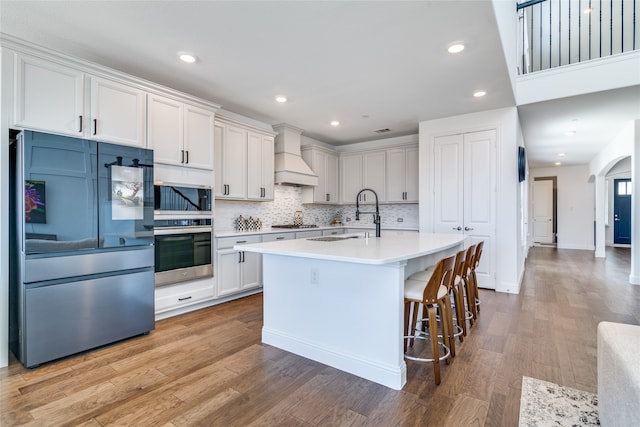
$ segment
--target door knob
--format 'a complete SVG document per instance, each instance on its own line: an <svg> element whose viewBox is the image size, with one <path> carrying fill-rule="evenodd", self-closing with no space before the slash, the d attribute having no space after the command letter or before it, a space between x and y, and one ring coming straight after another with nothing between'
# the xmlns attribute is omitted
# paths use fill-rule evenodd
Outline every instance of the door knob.
<svg viewBox="0 0 640 427"><path fill-rule="evenodd" d="M456 227L454 227L451 229L459 231L462 230L462 227L460 226Z"/></svg>
<svg viewBox="0 0 640 427"><path fill-rule="evenodd" d="M473 230L474 229L466 226L465 226L464 230L467 231Z"/></svg>

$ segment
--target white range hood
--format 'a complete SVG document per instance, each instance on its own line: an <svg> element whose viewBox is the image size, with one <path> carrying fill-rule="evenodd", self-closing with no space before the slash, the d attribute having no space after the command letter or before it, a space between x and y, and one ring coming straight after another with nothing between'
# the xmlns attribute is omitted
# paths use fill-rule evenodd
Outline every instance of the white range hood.
<svg viewBox="0 0 640 427"><path fill-rule="evenodd" d="M304 130L283 123L272 126L278 134L275 138L275 184L281 184L307 186L314 186L318 185L318 177L301 157L301 135Z"/></svg>

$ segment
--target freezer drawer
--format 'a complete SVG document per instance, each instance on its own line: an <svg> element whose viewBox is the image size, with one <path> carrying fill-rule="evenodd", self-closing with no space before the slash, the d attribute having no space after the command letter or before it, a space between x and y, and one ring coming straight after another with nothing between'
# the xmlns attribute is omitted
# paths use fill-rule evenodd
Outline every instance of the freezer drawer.
<svg viewBox="0 0 640 427"><path fill-rule="evenodd" d="M148 332L154 328L154 270L145 271L25 289L25 300L22 361L25 366L30 367L49 361L130 337Z"/></svg>

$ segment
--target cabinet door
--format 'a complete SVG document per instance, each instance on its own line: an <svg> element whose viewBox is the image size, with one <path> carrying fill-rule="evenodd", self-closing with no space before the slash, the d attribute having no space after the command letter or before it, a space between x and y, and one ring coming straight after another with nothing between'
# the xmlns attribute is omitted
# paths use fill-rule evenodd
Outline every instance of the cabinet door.
<svg viewBox="0 0 640 427"><path fill-rule="evenodd" d="M386 193L385 189L386 181L386 170L385 166L386 156L386 152L378 152L374 153L366 153L363 157L363 184L364 188L368 188L373 190L377 193L379 202L383 202L386 201ZM368 193L362 195L366 198L360 202L375 203L375 198L372 194Z"/></svg>
<svg viewBox="0 0 640 427"><path fill-rule="evenodd" d="M191 167L212 170L214 165L214 112L190 105L184 104L184 144L185 156L184 165Z"/></svg>
<svg viewBox="0 0 640 427"><path fill-rule="evenodd" d="M341 199L343 203L354 204L356 203L356 195L363 187L363 170L362 155L358 154L359 155L346 155L341 158Z"/></svg>
<svg viewBox="0 0 640 427"><path fill-rule="evenodd" d="M217 253L217 270L216 274L217 278L218 291L217 296L223 296L241 291L241 255L238 251L232 250L219 250Z"/></svg>
<svg viewBox="0 0 640 427"><path fill-rule="evenodd" d="M79 137L83 135L86 120L84 116L84 74L80 71L28 56L16 55L15 62L14 124L20 127Z"/></svg>
<svg viewBox="0 0 640 427"><path fill-rule="evenodd" d="M224 166L223 161L223 150L226 126L218 123L214 123L214 157L215 189L214 194L215 198L223 198L227 188L223 185L223 170Z"/></svg>
<svg viewBox="0 0 640 427"><path fill-rule="evenodd" d="M248 132L247 139L247 197L250 199L259 200L263 198L262 151L262 142L261 135L256 133Z"/></svg>
<svg viewBox="0 0 640 427"><path fill-rule="evenodd" d="M462 230L463 222L463 162L463 134L438 137L435 140L434 153L435 157L434 166L434 186L435 191L434 206L434 233L450 233Z"/></svg>
<svg viewBox="0 0 640 427"><path fill-rule="evenodd" d="M247 195L247 134L246 130L230 126L227 126L225 130L225 136L223 140L222 152L223 162L222 181L218 185L223 185L223 197L235 199L246 199Z"/></svg>
<svg viewBox="0 0 640 427"><path fill-rule="evenodd" d="M148 147L154 150L154 162L178 165L183 165L184 151L182 146L184 125L183 120L183 103L167 98L155 95L148 95Z"/></svg>
<svg viewBox="0 0 640 427"><path fill-rule="evenodd" d="M405 149L400 148L398 149L392 149L387 151L387 158L386 193L388 202L405 202L405 170L406 156Z"/></svg>
<svg viewBox="0 0 640 427"><path fill-rule="evenodd" d="M406 167L405 180L405 201L416 203L419 201L419 147L406 149L405 163Z"/></svg>
<svg viewBox="0 0 640 427"><path fill-rule="evenodd" d="M242 268L241 289L248 289L258 287L262 285L261 259L261 255L253 252L243 252L242 262L241 264Z"/></svg>
<svg viewBox="0 0 640 427"><path fill-rule="evenodd" d="M311 154L311 163L313 166L313 170L318 176L318 185L313 188L314 194L314 202L324 203L327 202L328 196L328 192L326 186L327 181L326 178L327 153L320 151L313 150Z"/></svg>
<svg viewBox="0 0 640 427"><path fill-rule="evenodd" d="M90 135L92 139L139 147L146 147L145 131L146 127L146 94L141 90L117 82L95 77L91 77L91 121Z"/></svg>
<svg viewBox="0 0 640 427"><path fill-rule="evenodd" d="M338 156L331 154L327 154L326 158L325 171L325 178L326 183L325 186L325 190L328 196L327 201L336 204L338 201Z"/></svg>
<svg viewBox="0 0 640 427"><path fill-rule="evenodd" d="M264 188L263 193L263 199L268 200L274 200L274 184L275 174L274 170L275 166L274 141L273 137L262 136L262 187Z"/></svg>
<svg viewBox="0 0 640 427"><path fill-rule="evenodd" d="M248 132L247 153L247 170L248 174L247 183L247 198L255 200L273 200L274 188L274 143L273 138L250 132Z"/></svg>

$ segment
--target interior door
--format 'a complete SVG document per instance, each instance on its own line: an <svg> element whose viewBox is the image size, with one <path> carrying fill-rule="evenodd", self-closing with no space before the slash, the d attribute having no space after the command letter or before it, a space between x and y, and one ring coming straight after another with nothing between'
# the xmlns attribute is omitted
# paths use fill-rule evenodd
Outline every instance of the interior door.
<svg viewBox="0 0 640 427"><path fill-rule="evenodd" d="M631 244L631 206L632 188L630 179L614 179L614 244Z"/></svg>
<svg viewBox="0 0 640 427"><path fill-rule="evenodd" d="M496 186L495 160L496 156L496 130L488 130L463 134L442 136L435 139L434 190L435 194L434 213L434 232L439 233L461 233L470 237L466 244L474 244L484 240L484 249L480 264L477 270L479 285L484 288L495 289L495 283Z"/></svg>
<svg viewBox="0 0 640 427"><path fill-rule="evenodd" d="M534 181L533 195L534 243L549 244L554 244L553 227L553 181L548 179Z"/></svg>

